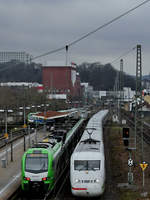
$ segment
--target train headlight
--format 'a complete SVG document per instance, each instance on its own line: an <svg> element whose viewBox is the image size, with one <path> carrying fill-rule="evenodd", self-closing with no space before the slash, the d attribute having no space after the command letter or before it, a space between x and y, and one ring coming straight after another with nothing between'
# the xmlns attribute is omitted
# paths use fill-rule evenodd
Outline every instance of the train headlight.
<svg viewBox="0 0 150 200"><path fill-rule="evenodd" d="M98 179L96 179L96 183L99 183L101 181Z"/></svg>
<svg viewBox="0 0 150 200"><path fill-rule="evenodd" d="M75 182L78 183L81 181L79 179L75 179Z"/></svg>

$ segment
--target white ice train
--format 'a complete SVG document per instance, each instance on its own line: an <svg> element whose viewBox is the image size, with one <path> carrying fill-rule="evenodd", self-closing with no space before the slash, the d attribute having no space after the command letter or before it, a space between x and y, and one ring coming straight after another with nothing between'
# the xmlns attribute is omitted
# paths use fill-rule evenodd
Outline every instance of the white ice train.
<svg viewBox="0 0 150 200"><path fill-rule="evenodd" d="M105 157L104 153L103 134L102 120L107 116L108 110L102 110L97 113L90 119L84 132L71 157L70 166L70 174L71 190L73 195L77 196L90 197L94 197L99 196L104 193L105 185Z"/></svg>

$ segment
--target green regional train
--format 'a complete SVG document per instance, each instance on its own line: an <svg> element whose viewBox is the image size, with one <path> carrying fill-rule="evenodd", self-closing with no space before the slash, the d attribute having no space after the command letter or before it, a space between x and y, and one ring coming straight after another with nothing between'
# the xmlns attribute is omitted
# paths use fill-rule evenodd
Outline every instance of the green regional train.
<svg viewBox="0 0 150 200"><path fill-rule="evenodd" d="M46 141L37 143L34 148L29 148L24 154L22 158L21 182L21 186L23 191L27 191L37 189L35 190L39 189L46 192L52 189L53 189L55 183L61 174L63 174L64 170L69 162L71 154L72 153L75 146L79 140L82 134L81 127L84 123L84 119L82 117L73 127L70 131L65 134L64 132L63 135L62 139L53 135Z"/></svg>

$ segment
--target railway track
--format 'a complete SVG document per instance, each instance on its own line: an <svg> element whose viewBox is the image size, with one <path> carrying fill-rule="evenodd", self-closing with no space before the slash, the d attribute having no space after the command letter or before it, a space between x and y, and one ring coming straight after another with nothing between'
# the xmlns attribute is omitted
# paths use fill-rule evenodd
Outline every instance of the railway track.
<svg viewBox="0 0 150 200"><path fill-rule="evenodd" d="M9 144L15 141L16 140L17 140L24 137L24 135L28 135L29 131L31 132L29 133L33 133L34 132L34 128L28 128L30 129L26 128L20 128L19 130L13 131L9 131L8 134L8 139L6 139L4 135L2 136L0 136L0 149L4 147L5 145L6 147L6 143ZM94 112L91 112L87 118L89 118L97 111L92 111ZM38 126L37 130L39 130L43 128L43 125L39 125L41 126ZM58 125L59 127L59 124Z"/></svg>
<svg viewBox="0 0 150 200"><path fill-rule="evenodd" d="M79 200L82 198L74 197L71 193L71 189L69 175L69 161L67 165L67 166L62 175L55 186L53 191L44 195L40 197L38 196L40 195L32 196L34 195L29 195L25 197L23 193L21 192L21 188L18 189L13 197L12 197L8 200ZM106 163L106 176L107 174L106 183L106 192L101 197L93 198L91 199L96 200L114 200L114 199L118 200L113 188L114 187L113 182L111 168L109 161L109 143L108 139L107 134L103 134L106 136L105 139L105 145ZM105 132L108 132L109 128L105 128Z"/></svg>
<svg viewBox="0 0 150 200"><path fill-rule="evenodd" d="M79 200L79 198L73 197L71 193L70 186L69 173L70 175L69 166L69 162L68 162L66 167L62 173L62 174L57 181L54 186L53 190L45 194L42 195L38 192L35 196L35 192L34 194L27 194L22 193L21 187L19 187L19 188L11 198L7 200L61 200L65 199L74 200Z"/></svg>
<svg viewBox="0 0 150 200"><path fill-rule="evenodd" d="M20 129L19 130L8 133L8 139L7 139L3 136L0 137L0 149L4 147L5 146L7 145L5 144L10 144L15 141L19 139L24 137L25 136L29 134L29 130L31 135L33 133L34 133L35 128L34 130L33 128L27 129L22 128ZM41 127L38 127L37 130L38 130L42 129L42 125Z"/></svg>
<svg viewBox="0 0 150 200"><path fill-rule="evenodd" d="M4 136L0 137L0 148L2 148L7 144L5 143L9 144L14 141L24 136L24 131L22 130L14 132L11 134L10 133L7 140Z"/></svg>
<svg viewBox="0 0 150 200"><path fill-rule="evenodd" d="M56 195L58 198L60 191L60 189L63 188L64 183L68 176L69 170L69 163L70 162L66 163L66 167L65 168L60 175L60 176L56 182L56 185L55 183L53 191L39 197L39 194L38 196L36 195L31 194L26 196L26 195L23 194L21 190L21 187L17 190L9 200L36 200L34 199L39 200L45 200L54 199ZM59 129L66 129L64 130L68 131L76 124L78 120L73 120L73 119L69 122L71 123L64 124L64 123L59 124L55 124L55 129L61 130ZM81 130L80 129L81 133L83 128L84 130L85 123L83 123L83 127L80 128ZM65 128L64 126L65 125Z"/></svg>
<svg viewBox="0 0 150 200"><path fill-rule="evenodd" d="M115 189L114 184L115 184L112 177L112 169L110 164L110 160L109 151L110 151L109 147L109 141L107 135L108 137L109 132L109 128L105 128L104 131L105 150L106 162L106 188L105 192L102 196L93 198L91 199L96 200L118 200L118 197L116 193L114 187ZM81 200L81 197L77 197L73 196L71 192L71 188L69 176L69 172L68 171L66 178L65 180L64 178L64 182L61 187L56 193L54 198L48 199L47 200Z"/></svg>
<svg viewBox="0 0 150 200"><path fill-rule="evenodd" d="M23 196L21 196L10 200L36 200L64 200L62 199L69 200L77 200L81 199L73 196L72 196L70 188L69 171L68 165L65 171L65 172L57 183L56 187L52 193L50 193L45 196L40 198L38 197L30 197L26 198ZM112 177L112 173L110 164L109 159L109 144L108 137L105 137L105 146L106 164L106 177L107 175L106 182L106 191L103 196L96 198L93 199L96 200L114 200L114 199L118 200L117 198L117 194L115 193L114 184ZM144 139L149 145L150 143L150 137L149 133L150 125L146 123L144 123L143 126L143 131ZM134 120L129 117L130 116L126 114L126 118L124 114L124 116L128 123L130 127L134 129ZM105 126L106 132L109 130L109 127ZM107 136L109 133L107 134L103 134Z"/></svg>

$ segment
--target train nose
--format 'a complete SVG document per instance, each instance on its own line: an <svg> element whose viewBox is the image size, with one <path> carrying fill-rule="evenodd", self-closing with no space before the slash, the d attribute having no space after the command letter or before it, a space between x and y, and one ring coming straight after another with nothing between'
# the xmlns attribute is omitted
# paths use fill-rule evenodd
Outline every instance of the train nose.
<svg viewBox="0 0 150 200"><path fill-rule="evenodd" d="M38 188L40 187L40 183L38 182L32 182L32 187L33 189Z"/></svg>
<svg viewBox="0 0 150 200"><path fill-rule="evenodd" d="M39 192L41 187L42 189L43 187L43 183L41 182L34 182L36 181L32 182L31 181L30 186L31 190L34 191Z"/></svg>

